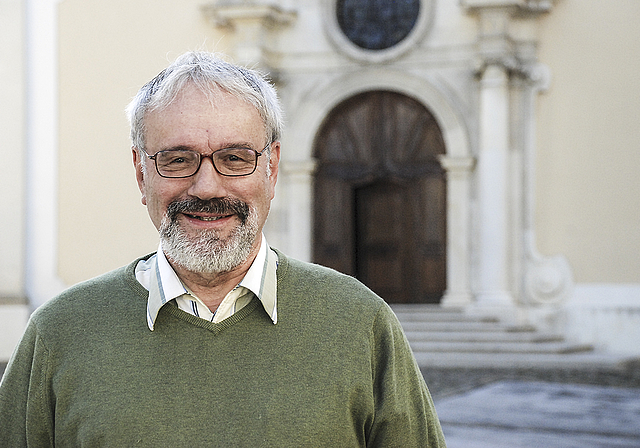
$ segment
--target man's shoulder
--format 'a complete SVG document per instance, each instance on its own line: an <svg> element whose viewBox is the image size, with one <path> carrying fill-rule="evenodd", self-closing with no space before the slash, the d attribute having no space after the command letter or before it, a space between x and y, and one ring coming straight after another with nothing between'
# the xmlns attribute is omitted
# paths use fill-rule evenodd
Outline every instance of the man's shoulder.
<svg viewBox="0 0 640 448"><path fill-rule="evenodd" d="M34 321L42 321L57 320L61 318L66 319L70 316L81 319L95 313L107 306L113 306L115 301L121 301L123 296L132 297L138 296L142 299L146 294L146 290L136 281L134 271L136 266L139 261L149 257L149 255L135 260L127 265L123 266L90 279L83 281L68 288L45 303L34 312L33 317Z"/></svg>
<svg viewBox="0 0 640 448"><path fill-rule="evenodd" d="M308 294L316 298L324 298L328 300L340 300L342 307L346 305L346 301L354 304L357 302L361 305L367 304L376 308L386 303L380 297L361 282L353 277L335 270L331 268L316 264L302 261L289 257L277 251L279 260L278 271L278 287L288 292L294 292L299 295Z"/></svg>
<svg viewBox="0 0 640 448"><path fill-rule="evenodd" d="M278 274L295 277L296 281L311 282L315 283L320 282L327 282L333 285L347 285L362 289L368 290L368 288L358 280L353 277L328 267L314 263L302 261L288 256L277 250L278 258Z"/></svg>

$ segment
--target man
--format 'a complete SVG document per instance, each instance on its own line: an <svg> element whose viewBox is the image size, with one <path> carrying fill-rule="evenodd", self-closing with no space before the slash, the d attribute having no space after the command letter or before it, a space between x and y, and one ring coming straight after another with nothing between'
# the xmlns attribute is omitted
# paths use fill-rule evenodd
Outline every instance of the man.
<svg viewBox="0 0 640 448"><path fill-rule="evenodd" d="M278 172L282 115L274 88L254 72L227 63L208 53L187 53L142 88L129 107L136 178L151 219L161 235L159 250L125 267L70 288L35 312L0 384L0 446L233 447L445 447L443 436L428 392L398 322L386 304L355 279L318 266L296 261L269 247L262 233L274 192Z"/></svg>

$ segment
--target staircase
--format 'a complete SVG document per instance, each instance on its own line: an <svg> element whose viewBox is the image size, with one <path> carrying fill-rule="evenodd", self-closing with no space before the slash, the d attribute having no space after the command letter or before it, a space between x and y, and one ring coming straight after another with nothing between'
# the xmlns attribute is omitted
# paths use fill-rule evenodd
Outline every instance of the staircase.
<svg viewBox="0 0 640 448"><path fill-rule="evenodd" d="M462 311L444 308L434 305L393 305L392 307L403 327L416 358L421 369L443 368L502 369L602 369L617 368L621 357L596 352L591 345L569 343L561 335L543 333L530 326L508 326L494 319L482 319L465 315Z"/></svg>

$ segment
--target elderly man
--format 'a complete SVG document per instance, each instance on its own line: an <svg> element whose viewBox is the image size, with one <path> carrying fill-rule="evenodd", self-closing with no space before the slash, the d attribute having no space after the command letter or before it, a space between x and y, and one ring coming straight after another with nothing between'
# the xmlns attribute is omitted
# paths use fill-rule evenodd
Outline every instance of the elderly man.
<svg viewBox="0 0 640 448"><path fill-rule="evenodd" d="M274 88L254 72L235 66L207 53L187 53L142 88L129 107L135 171L143 202L160 234L159 250L124 267L69 289L35 312L0 384L0 446L229 447L445 447L431 398L396 318L384 302L356 280L325 268L296 261L269 247L262 233L278 177L282 115Z"/></svg>

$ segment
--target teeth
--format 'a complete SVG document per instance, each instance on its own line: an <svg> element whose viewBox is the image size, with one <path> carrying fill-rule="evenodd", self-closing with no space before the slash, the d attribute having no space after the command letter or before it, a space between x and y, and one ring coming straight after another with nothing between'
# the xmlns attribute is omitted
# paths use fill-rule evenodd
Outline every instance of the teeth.
<svg viewBox="0 0 640 448"><path fill-rule="evenodd" d="M198 219L204 221L213 221L221 219L221 217L207 217L192 215L188 215L191 216L193 218Z"/></svg>

